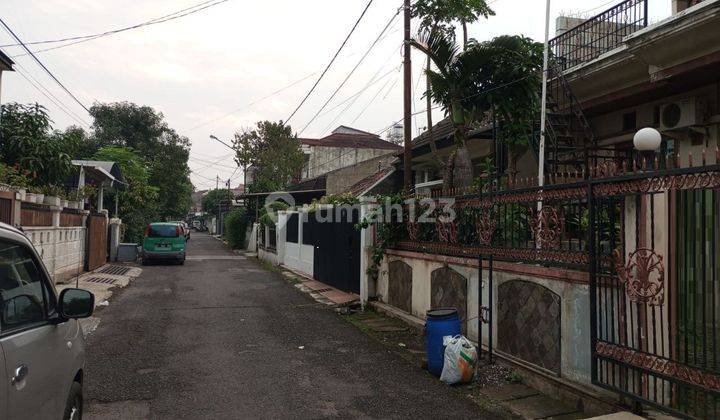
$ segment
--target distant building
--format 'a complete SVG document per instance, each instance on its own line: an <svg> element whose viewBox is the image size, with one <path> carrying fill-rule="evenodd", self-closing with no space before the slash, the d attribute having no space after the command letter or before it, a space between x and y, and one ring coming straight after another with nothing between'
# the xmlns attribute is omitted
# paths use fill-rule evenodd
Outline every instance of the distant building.
<svg viewBox="0 0 720 420"><path fill-rule="evenodd" d="M314 178L332 171L357 164L361 162L382 156L399 152L402 147L382 139L375 134L344 126L339 126L328 136L318 139L303 138L299 139L302 150L305 155L305 162L301 175L302 180Z"/></svg>

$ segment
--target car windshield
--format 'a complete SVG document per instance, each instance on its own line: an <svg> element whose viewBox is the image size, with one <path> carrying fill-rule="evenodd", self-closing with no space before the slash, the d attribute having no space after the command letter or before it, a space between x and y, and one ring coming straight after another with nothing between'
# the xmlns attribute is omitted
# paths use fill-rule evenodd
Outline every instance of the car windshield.
<svg viewBox="0 0 720 420"><path fill-rule="evenodd" d="M148 232L148 237L162 237L166 238L175 237L179 236L178 229L176 225L150 225L149 234Z"/></svg>

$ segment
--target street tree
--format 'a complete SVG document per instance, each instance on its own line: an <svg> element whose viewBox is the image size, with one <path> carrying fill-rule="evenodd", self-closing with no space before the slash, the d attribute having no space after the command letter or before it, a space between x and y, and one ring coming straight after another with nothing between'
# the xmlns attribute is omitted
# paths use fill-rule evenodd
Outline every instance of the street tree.
<svg viewBox="0 0 720 420"><path fill-rule="evenodd" d="M542 45L522 36L503 36L481 43L471 42L467 49L462 52L452 37L440 33L424 32L411 44L430 57L437 69L427 71L431 84L429 93L435 102L442 106L454 126L454 136L456 148L450 155L445 172L444 187L448 188L469 186L472 181L472 167L466 144L468 133L494 110L503 117L503 121L509 123L512 130L503 138L516 148L529 143L539 87L539 79L542 60ZM529 134L517 139L514 137L522 133Z"/></svg>
<svg viewBox="0 0 720 420"><path fill-rule="evenodd" d="M461 22L463 33L463 46L467 49L467 23L475 22L481 17L487 18L495 13L487 4L486 0L417 0L412 7L412 16L420 19L420 29L432 33L441 34L455 38L454 22ZM441 168L446 164L438 157L433 131L432 101L429 76L427 72L431 70L431 59L427 56L426 65L426 114L430 149L436 165Z"/></svg>
<svg viewBox="0 0 720 420"><path fill-rule="evenodd" d="M132 148L149 167L149 182L158 188L159 193L157 197L160 215L172 218L181 218L186 216L191 206L192 184L189 177L190 171L188 164L190 145L189 138L180 135L166 124L163 114L147 106L141 106L128 102L120 102L105 104L96 104L91 107L90 112L94 119L93 126L94 131L92 140L97 147L115 146Z"/></svg>
<svg viewBox="0 0 720 420"><path fill-rule="evenodd" d="M217 217L219 214L219 202L228 200L232 198L232 192L227 189L216 189L214 190L210 190L202 199L202 207L204 212L209 213Z"/></svg>
<svg viewBox="0 0 720 420"><path fill-rule="evenodd" d="M233 145L236 152L236 163L246 168L250 166L255 167L254 181L249 187L248 192L259 192L276 191L286 188L295 179L302 169L304 162L304 155L301 150L299 142L296 136L292 134L291 126L286 126L282 122L260 121L255 129L235 134Z"/></svg>

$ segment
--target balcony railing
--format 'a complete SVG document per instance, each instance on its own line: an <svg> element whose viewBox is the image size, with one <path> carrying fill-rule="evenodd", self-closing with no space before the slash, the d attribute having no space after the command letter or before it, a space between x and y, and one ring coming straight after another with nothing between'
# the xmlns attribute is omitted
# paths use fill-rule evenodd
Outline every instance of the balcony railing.
<svg viewBox="0 0 720 420"><path fill-rule="evenodd" d="M648 22L648 0L626 0L597 15L586 20L579 25L558 36L550 41L550 47L557 64L561 70L566 70L594 59L620 45L625 37L647 26Z"/></svg>

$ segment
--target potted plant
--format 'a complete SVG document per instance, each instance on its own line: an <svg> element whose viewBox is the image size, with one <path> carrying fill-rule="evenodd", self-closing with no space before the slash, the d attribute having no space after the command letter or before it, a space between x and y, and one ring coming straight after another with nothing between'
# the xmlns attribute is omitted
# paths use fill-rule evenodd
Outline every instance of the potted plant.
<svg viewBox="0 0 720 420"><path fill-rule="evenodd" d="M41 190L44 195L43 199L39 202L49 205L58 207L62 205L62 198L64 195L64 191L61 186L53 185L46 185L41 188Z"/></svg>

